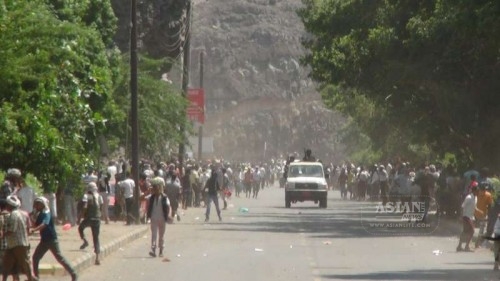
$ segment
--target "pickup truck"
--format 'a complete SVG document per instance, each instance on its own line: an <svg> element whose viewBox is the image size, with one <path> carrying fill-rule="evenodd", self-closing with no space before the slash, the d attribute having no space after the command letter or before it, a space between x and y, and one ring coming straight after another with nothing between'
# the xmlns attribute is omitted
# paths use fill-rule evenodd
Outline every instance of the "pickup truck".
<svg viewBox="0 0 500 281"><path fill-rule="evenodd" d="M290 208L292 203L308 201L314 201L315 203L319 203L319 208L327 208L327 197L328 191L327 184L324 173L323 165L319 162L291 162L288 170L288 174L285 186L285 207Z"/></svg>

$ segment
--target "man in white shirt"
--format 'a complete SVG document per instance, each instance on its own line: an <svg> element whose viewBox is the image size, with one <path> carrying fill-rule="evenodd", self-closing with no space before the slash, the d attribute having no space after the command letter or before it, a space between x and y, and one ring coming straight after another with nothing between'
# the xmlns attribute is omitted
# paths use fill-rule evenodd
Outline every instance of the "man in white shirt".
<svg viewBox="0 0 500 281"><path fill-rule="evenodd" d="M260 187L260 180L261 176L260 174L260 170L258 166L256 166L253 173L253 198L257 198Z"/></svg>
<svg viewBox="0 0 500 281"><path fill-rule="evenodd" d="M369 195L371 199L378 199L380 192L380 176L379 174L377 165L375 165L371 171L371 173L369 181Z"/></svg>
<svg viewBox="0 0 500 281"><path fill-rule="evenodd" d="M198 172L198 167L195 165L192 169L190 175L190 177L191 187L194 193L194 206L196 207L200 207L201 197L201 192L202 188L200 184L200 176Z"/></svg>
<svg viewBox="0 0 500 281"><path fill-rule="evenodd" d="M388 191L388 173L385 169L384 165L380 165L378 169L378 174L380 185L380 193L382 200L384 206L387 203L388 199L387 195Z"/></svg>
<svg viewBox="0 0 500 281"><path fill-rule="evenodd" d="M83 206L82 215L83 219L79 225L78 230L80 237L83 241L83 243L80 247L81 250L85 249L89 244L84 234L84 230L88 227L92 228L91 229L94 247L95 259L95 265L100 265L100 241L99 243L100 224L101 216L104 204L102 196L99 194L97 185L93 182L90 182L87 187L87 193L83 196L82 200Z"/></svg>
<svg viewBox="0 0 500 281"><path fill-rule="evenodd" d="M368 185L368 181L370 177L370 175L368 171L363 167L361 167L361 171L358 177L358 200L364 201L366 198L366 194Z"/></svg>
<svg viewBox="0 0 500 281"><path fill-rule="evenodd" d="M164 236L167 222L170 223L172 222L170 201L167 196L163 191L165 187L165 183L162 177L157 177L151 180L152 190L153 188L152 194L147 196L148 203L147 216L151 223L151 250L148 254L152 257L156 257L156 248L159 248L159 256L163 258Z"/></svg>
<svg viewBox="0 0 500 281"><path fill-rule="evenodd" d="M130 178L130 172L127 172L126 179L118 183L119 186L123 195L123 197L125 201L125 205L127 217L127 225L131 225L134 221L134 215L132 210L134 201L134 194L135 184L134 180Z"/></svg>
<svg viewBox="0 0 500 281"><path fill-rule="evenodd" d="M87 174L83 176L82 180L85 187L86 188L88 184L92 182L97 183L98 179L97 175L95 174L95 170L93 168L89 168L88 172Z"/></svg>
<svg viewBox="0 0 500 281"><path fill-rule="evenodd" d="M266 184L266 168L263 166L262 165L259 169L260 179L260 189L263 190L265 188Z"/></svg>
<svg viewBox="0 0 500 281"><path fill-rule="evenodd" d="M152 179L154 176L154 172L151 167L151 164L147 163L149 164L144 164L144 168L143 172L147 177L148 179Z"/></svg>
<svg viewBox="0 0 500 281"><path fill-rule="evenodd" d="M240 197L240 194L243 189L244 189L243 185L244 179L244 169L240 168L238 168L236 172L235 181L235 183L236 197Z"/></svg>
<svg viewBox="0 0 500 281"><path fill-rule="evenodd" d="M33 188L27 185L24 178L21 178L21 186L16 192L16 194L21 203L20 209L25 211L28 213L32 213L33 209L33 204L36 197L36 196L35 192Z"/></svg>
<svg viewBox="0 0 500 281"><path fill-rule="evenodd" d="M471 240L474 234L474 225L473 220L475 212L479 212L482 213L482 211L476 208L476 198L478 191L477 186L472 186L469 194L465 198L462 204L463 218L462 216L463 224L463 230L460 236L459 243L457 247L457 252L464 251L468 251L468 252L472 251L469 246ZM465 243L465 249L462 248L462 243L466 242Z"/></svg>
<svg viewBox="0 0 500 281"><path fill-rule="evenodd" d="M118 173L118 171L116 165L114 161L110 161L107 168L107 171L110 175L110 179L109 179L111 183L109 184L114 184L116 179L115 177Z"/></svg>
<svg viewBox="0 0 500 281"><path fill-rule="evenodd" d="M164 191L169 199L171 208L171 216L177 218L177 221L180 221L180 217L177 211L179 204L180 197L181 193L181 183L174 170L170 170L167 176L166 186L164 190Z"/></svg>

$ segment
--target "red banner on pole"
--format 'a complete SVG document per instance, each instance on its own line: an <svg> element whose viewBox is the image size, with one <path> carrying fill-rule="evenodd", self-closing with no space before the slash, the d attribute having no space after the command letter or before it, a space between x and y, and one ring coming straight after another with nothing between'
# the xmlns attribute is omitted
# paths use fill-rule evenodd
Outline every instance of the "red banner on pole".
<svg viewBox="0 0 500 281"><path fill-rule="evenodd" d="M204 124L205 120L205 112L204 114L205 104L204 89L200 88L195 88L197 89L188 89L187 97L189 101L189 104L187 108L187 115L190 120L199 122L200 124Z"/></svg>

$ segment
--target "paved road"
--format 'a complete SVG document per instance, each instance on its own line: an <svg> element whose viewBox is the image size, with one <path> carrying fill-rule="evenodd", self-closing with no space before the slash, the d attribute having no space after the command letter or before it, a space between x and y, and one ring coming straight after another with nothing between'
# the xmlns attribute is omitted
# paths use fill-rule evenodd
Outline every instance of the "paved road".
<svg viewBox="0 0 500 281"><path fill-rule="evenodd" d="M190 209L186 211L181 222L168 227L166 255L171 261L167 263L160 258L148 258L149 244L149 235L136 241L104 260L100 267L92 267L81 274L81 281L108 280L134 281L139 280L222 281L229 280L309 280L313 281L324 280L499 280L500 274L492 271L492 254L487 250L480 249L473 253L455 253L456 238L443 222L432 235L394 236L389 233L374 235L361 225L359 208L373 204L339 200L339 192L330 192L328 209L319 209L312 203L300 203L289 209L284 208L283 190L273 188L262 191L259 199L233 198L229 209L223 212L223 222L204 223L204 209ZM70 277L48 277L44 280L66 280ZM240 213L241 206L249 209L248 213ZM432 253L436 250L440 251L438 255Z"/></svg>

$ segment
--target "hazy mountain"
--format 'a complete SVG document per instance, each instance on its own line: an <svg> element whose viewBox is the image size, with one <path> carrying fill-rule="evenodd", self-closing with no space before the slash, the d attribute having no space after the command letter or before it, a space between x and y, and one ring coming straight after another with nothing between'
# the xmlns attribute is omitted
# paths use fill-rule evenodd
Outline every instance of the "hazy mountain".
<svg viewBox="0 0 500 281"><path fill-rule="evenodd" d="M190 83L191 87L199 87L199 53L204 51L204 86L206 94L206 123L204 127L204 135L214 137L215 155L236 160L261 160L265 152L267 158L296 152L302 154L303 148L310 147L317 156L326 161L340 161L344 156L336 141L336 131L341 128L345 121L340 115L325 109L312 81L308 77L308 69L300 64L300 59L305 51L300 42L305 33L302 23L295 12L301 4L300 0L194 0L191 34L191 72ZM160 34L176 35L176 30L165 31L160 28L153 32L156 26L165 26L165 17L156 12L156 23L153 10L163 5L162 13L168 13L167 5L176 16L168 16L175 26L186 18L172 10L184 1L164 0L151 2L149 8L143 7L141 12L143 25L142 32L146 49L157 55L162 53L161 49L180 41L170 36L166 37ZM174 68L169 76L173 80L180 80ZM122 8L121 25L125 24L126 13ZM156 41L168 40L167 44L151 44ZM122 26L121 33L128 29Z"/></svg>

